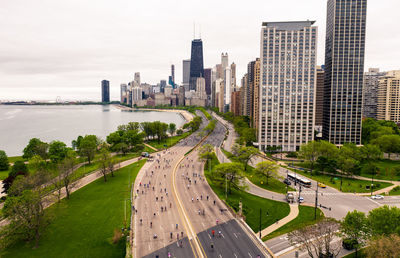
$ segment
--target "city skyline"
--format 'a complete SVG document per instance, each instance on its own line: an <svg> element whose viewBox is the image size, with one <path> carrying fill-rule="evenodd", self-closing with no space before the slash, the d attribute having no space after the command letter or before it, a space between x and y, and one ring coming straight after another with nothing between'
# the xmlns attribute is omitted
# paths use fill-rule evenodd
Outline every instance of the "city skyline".
<svg viewBox="0 0 400 258"><path fill-rule="evenodd" d="M9 2L1 7L0 24L3 28L1 33L6 40L0 43L0 73L3 79L0 85L1 99L42 99L55 100L57 95L66 100L77 99L98 100L98 81L104 78L110 81L111 100L118 99L120 83L133 80L134 71L140 71L144 82L155 84L162 79L167 80L170 73L170 65L175 63L177 83L181 85L182 71L182 59L190 59L190 43L193 38L193 21L197 24L196 38L200 33L204 43L204 68L211 67L218 62L220 52L228 52L237 65L237 78L241 78L246 71L248 62L259 56L259 27L263 20L300 20L309 19L316 20L316 25L321 28L325 28L326 1L313 0L306 3L292 0L286 0L287 4L255 2L260 8L255 8L238 3L222 1L214 6L216 14L223 14L227 22L221 23L216 22L214 17L205 16L208 10L205 5L197 7L195 12L189 12L193 2L186 2L168 12L162 11L167 3L158 3L154 1L139 4L136 9L143 10L147 15L140 12L133 18L130 12L134 6L124 2L118 4L100 3L95 10L90 10L91 6L72 1L54 5L50 1L39 4L24 3L25 9L21 9L18 1ZM394 13L400 3L390 0L384 6L372 1L368 10L365 71L370 67L379 67L382 71L399 69L395 61L400 57L400 52L395 47L398 40L399 30L392 21ZM323 64L325 30L320 30L319 37L318 65ZM74 11L75 20L69 20L68 11ZM285 9L287 5L293 6L293 11ZM247 9L252 10L252 15L245 14ZM107 19L102 19L105 13L109 13ZM161 36L166 40L156 41ZM164 23L165 16L170 22ZM230 11L223 13L227 7ZM52 10L50 14L45 10ZM146 18L146 24L142 22Z"/></svg>

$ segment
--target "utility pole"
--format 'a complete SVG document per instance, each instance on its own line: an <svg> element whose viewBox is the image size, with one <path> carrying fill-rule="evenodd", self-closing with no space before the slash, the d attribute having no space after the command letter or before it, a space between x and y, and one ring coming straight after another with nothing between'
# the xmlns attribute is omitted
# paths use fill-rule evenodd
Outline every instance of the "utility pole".
<svg viewBox="0 0 400 258"><path fill-rule="evenodd" d="M315 209L314 220L318 219L317 218L317 213L318 199L318 180L317 182L316 194L315 199Z"/></svg>
<svg viewBox="0 0 400 258"><path fill-rule="evenodd" d="M262 210L260 207L260 214L259 229L259 234L260 240L262 236L261 231L261 222Z"/></svg>
<svg viewBox="0 0 400 258"><path fill-rule="evenodd" d="M371 189L371 197L373 193L373 182L374 174L372 174L372 178Z"/></svg>
<svg viewBox="0 0 400 258"><path fill-rule="evenodd" d="M299 195L298 200L299 206L301 204L300 200L301 196L301 184L299 184Z"/></svg>

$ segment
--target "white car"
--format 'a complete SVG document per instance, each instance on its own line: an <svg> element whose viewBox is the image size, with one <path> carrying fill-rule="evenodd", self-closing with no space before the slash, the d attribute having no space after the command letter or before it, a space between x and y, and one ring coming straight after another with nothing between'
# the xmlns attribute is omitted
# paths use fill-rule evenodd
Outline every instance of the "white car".
<svg viewBox="0 0 400 258"><path fill-rule="evenodd" d="M381 200L384 199L384 196L380 195L375 195L371 196L371 199L377 200Z"/></svg>
<svg viewBox="0 0 400 258"><path fill-rule="evenodd" d="M303 203L304 202L304 198L303 197L299 197L298 200L299 203Z"/></svg>

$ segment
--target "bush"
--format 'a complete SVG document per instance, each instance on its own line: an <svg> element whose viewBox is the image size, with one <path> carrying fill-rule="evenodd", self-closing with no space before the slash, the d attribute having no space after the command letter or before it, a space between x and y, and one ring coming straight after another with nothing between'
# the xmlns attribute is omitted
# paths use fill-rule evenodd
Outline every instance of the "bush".
<svg viewBox="0 0 400 258"><path fill-rule="evenodd" d="M342 246L347 250L353 250L358 243L359 242L355 239L351 239L347 238L345 239L343 239Z"/></svg>
<svg viewBox="0 0 400 258"><path fill-rule="evenodd" d="M297 152L290 152L288 153L287 153L286 157L291 158L297 158L298 157Z"/></svg>

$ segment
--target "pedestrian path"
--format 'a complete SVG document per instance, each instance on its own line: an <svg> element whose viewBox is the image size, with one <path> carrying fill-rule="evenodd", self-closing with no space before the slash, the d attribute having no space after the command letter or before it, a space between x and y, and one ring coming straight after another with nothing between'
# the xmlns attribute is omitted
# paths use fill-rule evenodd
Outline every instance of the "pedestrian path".
<svg viewBox="0 0 400 258"><path fill-rule="evenodd" d="M157 151L159 150L150 145L146 143L144 143L144 145L150 148L155 151Z"/></svg>
<svg viewBox="0 0 400 258"><path fill-rule="evenodd" d="M264 237L268 235L294 219L298 216L299 212L298 204L290 204L290 211L289 215L285 217L273 224L266 228L261 231L261 237ZM257 234L259 235L259 231Z"/></svg>

